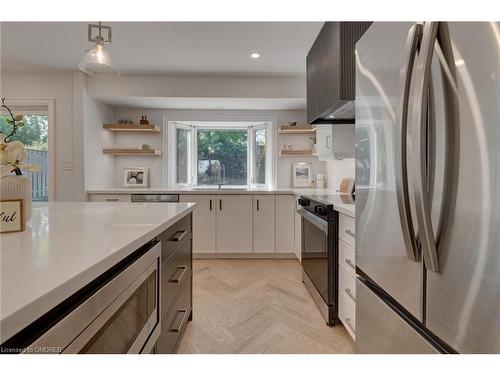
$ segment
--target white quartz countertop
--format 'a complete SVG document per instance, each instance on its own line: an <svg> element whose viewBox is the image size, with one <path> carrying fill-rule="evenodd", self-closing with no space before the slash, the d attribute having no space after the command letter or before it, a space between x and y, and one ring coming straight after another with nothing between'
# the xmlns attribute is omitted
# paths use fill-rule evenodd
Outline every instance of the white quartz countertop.
<svg viewBox="0 0 500 375"><path fill-rule="evenodd" d="M25 232L0 234L1 287L0 320L0 342L3 342L31 323L159 234L193 210L195 203L157 203L153 204L141 203L54 203L33 203L32 217Z"/></svg>
<svg viewBox="0 0 500 375"><path fill-rule="evenodd" d="M256 187L248 188L242 188L225 186L220 189L216 187L204 187L200 188L194 187L168 187L146 188L115 188L95 190L87 190L87 194L294 194L294 189L290 188L260 188Z"/></svg>
<svg viewBox="0 0 500 375"><path fill-rule="evenodd" d="M169 194L247 194L293 194L297 196L306 196L323 202L326 204L333 204L336 211L355 218L355 207L354 203L339 204L331 199L334 196L345 195L338 192L338 189L328 188L321 189L315 188L242 188L232 188L227 186L220 189L214 188L176 187L139 188L115 188L96 190L87 190L88 194Z"/></svg>

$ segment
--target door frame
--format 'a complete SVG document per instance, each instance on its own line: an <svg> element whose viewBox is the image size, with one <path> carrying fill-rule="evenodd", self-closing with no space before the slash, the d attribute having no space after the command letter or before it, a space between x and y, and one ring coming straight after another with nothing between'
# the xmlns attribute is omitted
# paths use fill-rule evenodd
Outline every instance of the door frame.
<svg viewBox="0 0 500 375"><path fill-rule="evenodd" d="M56 123L55 118L55 99L47 98L49 99L6 99L6 103L16 111L25 109L24 110L32 112L36 112L36 110L42 110L47 113L48 119L48 138L47 142L48 146L48 171L47 175L48 181L48 201L54 201L56 192L55 185L56 178L55 157L56 144L55 133L55 127Z"/></svg>

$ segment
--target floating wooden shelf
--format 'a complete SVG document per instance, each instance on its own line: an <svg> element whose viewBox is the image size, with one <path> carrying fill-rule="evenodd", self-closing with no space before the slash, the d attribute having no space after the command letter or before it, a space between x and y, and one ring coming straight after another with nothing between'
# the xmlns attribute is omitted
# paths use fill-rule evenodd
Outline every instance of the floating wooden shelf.
<svg viewBox="0 0 500 375"><path fill-rule="evenodd" d="M136 124L132 125L124 124L103 124L103 128L110 131L127 132L142 132L157 133L161 133L161 130L159 126L151 124Z"/></svg>
<svg viewBox="0 0 500 375"><path fill-rule="evenodd" d="M161 154L162 153L158 150L152 149L141 149L121 148L114 148L110 149L103 149L103 153L106 154L110 154L120 156L160 156Z"/></svg>
<svg viewBox="0 0 500 375"><path fill-rule="evenodd" d="M314 156L313 154L313 150L281 150L280 152L280 156Z"/></svg>
<svg viewBox="0 0 500 375"><path fill-rule="evenodd" d="M315 127L307 126L280 126L279 133L280 134L315 134L316 130L316 128Z"/></svg>

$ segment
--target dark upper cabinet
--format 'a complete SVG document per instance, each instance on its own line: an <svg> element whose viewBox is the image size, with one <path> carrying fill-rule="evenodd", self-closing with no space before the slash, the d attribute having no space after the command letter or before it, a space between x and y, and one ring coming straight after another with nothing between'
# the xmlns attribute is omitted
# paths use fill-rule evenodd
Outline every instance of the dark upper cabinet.
<svg viewBox="0 0 500 375"><path fill-rule="evenodd" d="M355 44L373 22L326 22L318 35L307 56L306 61L307 93L307 115L309 123L339 123L354 122L355 74Z"/></svg>

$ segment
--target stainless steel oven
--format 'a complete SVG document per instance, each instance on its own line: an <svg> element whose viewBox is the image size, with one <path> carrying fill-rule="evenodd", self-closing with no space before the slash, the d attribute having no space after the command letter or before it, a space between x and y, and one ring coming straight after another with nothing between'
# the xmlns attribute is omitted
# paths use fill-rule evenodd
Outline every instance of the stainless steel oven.
<svg viewBox="0 0 500 375"><path fill-rule="evenodd" d="M98 353L102 354L135 353L148 353L152 351L160 332L159 298L160 262L161 247L160 243L152 244L140 251L140 255L132 259L104 281L80 303L45 333L34 342L25 348L24 353L36 353L48 347L58 347L62 353Z"/></svg>
<svg viewBox="0 0 500 375"><path fill-rule="evenodd" d="M333 210L333 206L302 197L299 201L300 207L297 212L301 215L301 224L302 236L301 253L303 272L303 281L329 326L335 324L337 317L337 287L338 283L337 266L338 261L335 230L338 214Z"/></svg>

